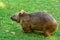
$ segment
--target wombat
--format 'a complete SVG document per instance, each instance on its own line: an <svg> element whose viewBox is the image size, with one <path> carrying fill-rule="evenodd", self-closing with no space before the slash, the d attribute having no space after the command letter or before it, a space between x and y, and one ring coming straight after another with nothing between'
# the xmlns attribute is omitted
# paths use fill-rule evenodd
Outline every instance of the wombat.
<svg viewBox="0 0 60 40"><path fill-rule="evenodd" d="M21 11L11 16L11 18L12 20L18 22L16 23L20 23L24 32L34 32L34 30L38 30L43 32L45 35L46 36L50 36L57 28L57 23L55 19L48 13L44 12L33 12L29 13L22 10Z"/></svg>

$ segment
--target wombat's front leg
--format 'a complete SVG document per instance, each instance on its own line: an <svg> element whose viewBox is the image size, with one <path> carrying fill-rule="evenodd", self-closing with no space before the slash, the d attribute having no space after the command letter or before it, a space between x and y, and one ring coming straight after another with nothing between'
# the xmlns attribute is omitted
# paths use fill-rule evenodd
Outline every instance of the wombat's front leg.
<svg viewBox="0 0 60 40"><path fill-rule="evenodd" d="M30 28L28 27L23 27L23 31L26 32L24 33L31 32Z"/></svg>

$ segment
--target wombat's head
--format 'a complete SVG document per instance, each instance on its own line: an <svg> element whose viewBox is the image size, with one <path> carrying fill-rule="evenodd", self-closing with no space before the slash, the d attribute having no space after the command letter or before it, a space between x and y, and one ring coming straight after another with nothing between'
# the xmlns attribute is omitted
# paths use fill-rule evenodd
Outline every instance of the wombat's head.
<svg viewBox="0 0 60 40"><path fill-rule="evenodd" d="M21 12L16 13L13 15L11 17L12 20L18 22L19 24L20 20L20 17L25 13L24 10L19 11Z"/></svg>

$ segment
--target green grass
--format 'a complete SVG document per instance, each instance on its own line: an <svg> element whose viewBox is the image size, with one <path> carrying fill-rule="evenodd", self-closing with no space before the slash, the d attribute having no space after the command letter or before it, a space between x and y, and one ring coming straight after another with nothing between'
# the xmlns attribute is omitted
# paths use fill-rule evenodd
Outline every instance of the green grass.
<svg viewBox="0 0 60 40"><path fill-rule="evenodd" d="M60 40L60 0L0 0L0 40ZM18 12L20 10L23 9L28 12L42 11L46 11L50 13L56 20L58 24L59 24L58 29L54 34L53 32L53 35L49 37L45 37L42 35L38 33L37 34L33 33L24 33L20 25L15 22L13 22L10 18L10 16L16 12ZM11 33L14 32L15 32L15 34Z"/></svg>

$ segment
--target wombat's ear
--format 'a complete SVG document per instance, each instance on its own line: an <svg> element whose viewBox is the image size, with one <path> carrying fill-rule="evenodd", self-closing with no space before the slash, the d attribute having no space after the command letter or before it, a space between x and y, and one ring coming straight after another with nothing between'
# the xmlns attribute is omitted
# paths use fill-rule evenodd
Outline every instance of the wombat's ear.
<svg viewBox="0 0 60 40"><path fill-rule="evenodd" d="M22 10L19 12L19 15L23 15L25 12L26 11Z"/></svg>

